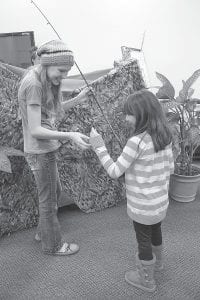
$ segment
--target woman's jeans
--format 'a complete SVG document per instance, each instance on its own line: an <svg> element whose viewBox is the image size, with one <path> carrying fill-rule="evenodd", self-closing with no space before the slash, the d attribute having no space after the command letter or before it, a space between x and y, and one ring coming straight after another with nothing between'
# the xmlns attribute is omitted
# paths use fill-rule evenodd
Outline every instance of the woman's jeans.
<svg viewBox="0 0 200 300"><path fill-rule="evenodd" d="M42 250L46 253L53 253L57 251L62 245L61 237L60 226L57 216L57 208L58 210L57 201L61 192L61 186L58 173L56 158L56 151L43 154L26 154L26 159L34 175L38 192L39 202L39 222L38 227L41 237L42 246Z"/></svg>
<svg viewBox="0 0 200 300"><path fill-rule="evenodd" d="M134 221L133 222L134 228L136 233L136 237L138 244L139 259L142 260L151 260L153 259L152 250L152 245L157 246L161 245L162 243L162 239L161 222L158 223L153 225L146 225L138 223Z"/></svg>

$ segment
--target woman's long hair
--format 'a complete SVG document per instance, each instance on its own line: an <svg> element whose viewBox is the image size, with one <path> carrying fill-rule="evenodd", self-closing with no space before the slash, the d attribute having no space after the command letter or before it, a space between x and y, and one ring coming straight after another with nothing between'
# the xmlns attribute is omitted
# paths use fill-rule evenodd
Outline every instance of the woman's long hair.
<svg viewBox="0 0 200 300"><path fill-rule="evenodd" d="M155 152L165 149L166 146L170 144L172 140L172 136L168 125L167 120L162 109L161 105L155 95L151 92L147 90L141 90L129 95L124 105L124 113L127 115L131 115L135 116L136 120L135 126L134 135L137 135L146 131L151 137L154 145Z"/></svg>
<svg viewBox="0 0 200 300"><path fill-rule="evenodd" d="M43 95L43 100L42 107L45 113L49 115L53 115L58 119L62 117L64 113L63 109L61 104L62 100L61 85L54 85L49 82L47 76L47 67L39 65L38 64L34 70L38 78L42 85Z"/></svg>
<svg viewBox="0 0 200 300"><path fill-rule="evenodd" d="M48 117L52 116L57 119L61 119L64 115L64 111L61 104L62 100L61 85L53 85L49 80L48 82L47 71L47 67L43 66L42 66L38 64L29 68L25 73L22 79L30 72L34 72L39 82L41 83L42 87L42 103L41 107L42 113L45 113Z"/></svg>

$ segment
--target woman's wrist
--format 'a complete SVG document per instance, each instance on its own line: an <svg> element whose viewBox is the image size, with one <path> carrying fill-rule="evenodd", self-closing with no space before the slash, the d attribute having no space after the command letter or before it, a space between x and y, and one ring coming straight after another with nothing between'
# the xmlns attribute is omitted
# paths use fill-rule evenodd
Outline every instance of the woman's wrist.
<svg viewBox="0 0 200 300"><path fill-rule="evenodd" d="M65 138L68 139L73 140L73 132L65 132L64 135L65 133Z"/></svg>
<svg viewBox="0 0 200 300"><path fill-rule="evenodd" d="M81 99L80 95L79 94L73 98L76 106L77 103L78 104Z"/></svg>

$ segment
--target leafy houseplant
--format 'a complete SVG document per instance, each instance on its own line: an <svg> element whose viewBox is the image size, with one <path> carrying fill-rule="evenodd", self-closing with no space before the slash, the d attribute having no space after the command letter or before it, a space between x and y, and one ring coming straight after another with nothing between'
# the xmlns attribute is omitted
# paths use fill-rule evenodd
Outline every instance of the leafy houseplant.
<svg viewBox="0 0 200 300"><path fill-rule="evenodd" d="M186 180L190 180L194 178L197 186L192 191L193 195L188 195L188 190L185 195L181 195L182 192L179 189L178 199L174 199L182 202L186 202L194 200L200 179L200 169L199 169L193 165L193 154L200 145L200 132L198 124L198 120L199 118L197 110L198 99L192 97L194 91L191 87L200 75L200 69L194 72L186 81L183 81L183 86L176 98L174 88L168 79L160 73L156 73L157 78L164 84L160 87L156 95L160 99L162 99L162 103L167 116L172 133L172 139L175 169L174 174L171 178L170 189L174 185L177 191L177 182L174 183L174 178L181 178L182 183L181 188L183 189ZM172 198L175 198L175 195L169 191L171 195L173 194ZM189 187L190 191L191 187Z"/></svg>

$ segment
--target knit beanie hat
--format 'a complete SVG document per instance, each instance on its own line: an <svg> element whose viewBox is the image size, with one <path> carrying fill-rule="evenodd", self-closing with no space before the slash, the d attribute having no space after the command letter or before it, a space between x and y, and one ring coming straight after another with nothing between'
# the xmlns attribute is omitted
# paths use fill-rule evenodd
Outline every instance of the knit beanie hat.
<svg viewBox="0 0 200 300"><path fill-rule="evenodd" d="M39 47L38 51L37 49L37 54L40 58L40 64L44 66L48 66L53 65L53 66L60 65L64 65L73 66L74 62L73 52L72 51L68 49L67 45L60 40L52 40Z"/></svg>

